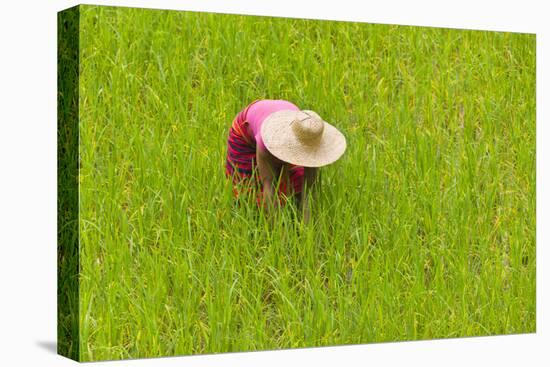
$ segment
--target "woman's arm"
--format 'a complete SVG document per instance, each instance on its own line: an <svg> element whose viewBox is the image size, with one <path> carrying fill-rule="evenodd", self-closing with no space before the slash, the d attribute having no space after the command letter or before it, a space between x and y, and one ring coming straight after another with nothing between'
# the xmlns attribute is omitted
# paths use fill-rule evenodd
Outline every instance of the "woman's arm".
<svg viewBox="0 0 550 367"><path fill-rule="evenodd" d="M304 167L304 187L302 192L299 198L299 207L303 214L304 221L306 224L309 223L310 215L310 201L308 193L313 189L317 181L318 172L318 168L308 167Z"/></svg>
<svg viewBox="0 0 550 367"><path fill-rule="evenodd" d="M274 185L275 179L275 175L271 162L270 164L269 153L264 150L261 150L257 144L256 152L256 156L258 171L263 188L262 198L262 202L266 204L264 207L268 212L278 200L275 200L275 190Z"/></svg>

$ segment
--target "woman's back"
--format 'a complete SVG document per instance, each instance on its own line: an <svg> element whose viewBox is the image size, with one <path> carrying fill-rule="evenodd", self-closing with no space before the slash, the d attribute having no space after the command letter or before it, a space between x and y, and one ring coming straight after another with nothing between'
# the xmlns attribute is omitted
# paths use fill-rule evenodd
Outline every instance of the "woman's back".
<svg viewBox="0 0 550 367"><path fill-rule="evenodd" d="M245 121L248 121L249 132L250 136L254 138L255 142L259 146L261 150L265 150L265 146L261 134L261 126L266 117L275 112L282 110L292 110L299 111L299 108L291 102L284 100L277 100L268 99L264 100L259 100L252 103L248 108L244 117Z"/></svg>

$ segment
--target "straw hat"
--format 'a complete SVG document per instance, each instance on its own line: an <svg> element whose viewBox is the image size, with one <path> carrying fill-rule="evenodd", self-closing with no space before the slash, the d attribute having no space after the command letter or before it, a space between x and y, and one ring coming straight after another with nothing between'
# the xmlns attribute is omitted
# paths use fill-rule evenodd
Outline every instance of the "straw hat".
<svg viewBox="0 0 550 367"><path fill-rule="evenodd" d="M269 152L279 159L295 165L307 167L319 167L327 165L339 159L346 149L346 140L343 134L330 124L326 122L314 111L305 110L301 111L289 110L280 110L269 115L262 124L261 133L263 141Z"/></svg>

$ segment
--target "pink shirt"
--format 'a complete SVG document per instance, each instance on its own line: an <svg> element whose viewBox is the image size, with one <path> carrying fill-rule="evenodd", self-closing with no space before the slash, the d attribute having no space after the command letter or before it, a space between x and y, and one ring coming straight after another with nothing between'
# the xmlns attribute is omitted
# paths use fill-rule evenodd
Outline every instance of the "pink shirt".
<svg viewBox="0 0 550 367"><path fill-rule="evenodd" d="M262 150L266 150L261 134L261 126L266 117L272 113L281 110L294 110L299 111L299 108L291 102L284 100L274 100L266 99L254 102L249 108L245 118L249 125L249 132L251 136L254 136L257 146Z"/></svg>

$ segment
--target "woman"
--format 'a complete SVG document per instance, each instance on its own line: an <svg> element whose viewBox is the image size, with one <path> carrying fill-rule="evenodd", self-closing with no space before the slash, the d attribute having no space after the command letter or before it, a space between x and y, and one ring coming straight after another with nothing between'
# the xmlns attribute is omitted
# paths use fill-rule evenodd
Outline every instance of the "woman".
<svg viewBox="0 0 550 367"><path fill-rule="evenodd" d="M304 215L304 221L308 223L310 212L306 192L313 187L316 181L318 168L338 160L346 149L346 138L333 126L323 121L317 113L307 110L301 110L291 102L283 100L266 100L253 101L235 117L229 132L226 166L226 176L233 178L234 194L238 197L239 193L246 189L258 188L257 203L267 209L284 203L287 197L296 196L298 206Z"/></svg>

